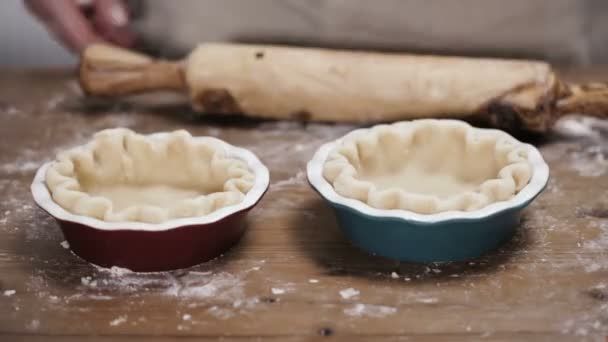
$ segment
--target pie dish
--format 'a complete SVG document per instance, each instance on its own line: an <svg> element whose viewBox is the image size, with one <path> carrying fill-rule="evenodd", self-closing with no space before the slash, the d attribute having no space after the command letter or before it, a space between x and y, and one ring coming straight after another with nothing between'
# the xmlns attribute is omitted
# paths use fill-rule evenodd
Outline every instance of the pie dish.
<svg viewBox="0 0 608 342"><path fill-rule="evenodd" d="M323 145L308 164L307 170L310 183L335 209L340 225L354 243L371 252L401 260L422 261L445 261L465 259L477 256L497 247L515 232L520 211L542 191L548 180L548 167L535 147L520 142L506 133L498 130L475 128L464 122L456 120L417 120L356 130L333 142Z"/></svg>
<svg viewBox="0 0 608 342"><path fill-rule="evenodd" d="M120 128L101 131L87 144L59 153L56 160L41 166L32 184L32 193L37 204L58 220L68 243L76 254L98 265L126 267L136 271L153 271L187 267L215 257L237 242L245 228L244 221L245 213L261 199L269 184L269 173L265 166L250 152L210 137L193 137L186 131L141 135L127 129Z"/></svg>

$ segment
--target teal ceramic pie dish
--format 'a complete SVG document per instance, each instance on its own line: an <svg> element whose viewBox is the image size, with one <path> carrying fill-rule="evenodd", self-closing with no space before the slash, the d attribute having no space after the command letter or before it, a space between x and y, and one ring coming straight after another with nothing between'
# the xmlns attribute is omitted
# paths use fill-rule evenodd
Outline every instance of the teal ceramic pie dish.
<svg viewBox="0 0 608 342"><path fill-rule="evenodd" d="M408 210L398 209L381 209L372 206L358 199L350 198L339 194L334 187L324 176L323 170L331 152L346 139L367 134L374 128L356 130L337 140L323 145L316 152L307 165L307 176L311 185L334 210L339 225L346 236L353 244L370 253L402 261L423 262L443 262L464 260L480 256L497 248L511 238L518 227L521 213L545 188L549 175L549 169L538 150L531 145L521 143L502 131L474 128L467 126L479 132L502 135L525 149L531 173L528 183L508 200L491 203L478 209L469 211L453 210L429 214L423 214ZM433 120L444 122L452 122L455 120ZM408 123L398 123L403 126Z"/></svg>

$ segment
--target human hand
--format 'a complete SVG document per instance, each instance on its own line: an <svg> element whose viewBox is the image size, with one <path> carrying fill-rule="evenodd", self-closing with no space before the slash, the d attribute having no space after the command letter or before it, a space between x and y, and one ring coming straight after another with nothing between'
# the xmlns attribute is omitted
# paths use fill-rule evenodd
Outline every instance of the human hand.
<svg viewBox="0 0 608 342"><path fill-rule="evenodd" d="M74 52L79 53L89 44L99 42L106 42L125 47L130 47L135 41L134 33L128 28L129 16L124 0L24 0L25 5L64 46Z"/></svg>

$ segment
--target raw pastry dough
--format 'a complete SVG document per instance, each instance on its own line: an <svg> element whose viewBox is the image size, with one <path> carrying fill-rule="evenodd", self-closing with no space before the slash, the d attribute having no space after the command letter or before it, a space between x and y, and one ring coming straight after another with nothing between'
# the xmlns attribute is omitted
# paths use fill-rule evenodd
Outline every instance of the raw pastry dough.
<svg viewBox="0 0 608 342"><path fill-rule="evenodd" d="M150 223L160 223L171 219L206 215L220 208L240 203L254 184L255 176L244 161L227 155L223 148L210 139L194 138L184 130L158 136L146 136L137 134L127 129L111 129L97 133L91 143L59 154L58 158L47 171L45 180L55 202L70 212L107 221L134 221Z"/></svg>
<svg viewBox="0 0 608 342"><path fill-rule="evenodd" d="M344 137L330 153L323 167L323 176L334 188L337 193L345 197L356 199L378 209L401 209L423 214L432 214L451 210L470 211L479 209L492 203L510 199L529 182L533 170L528 160L528 147L501 131L476 129L463 122L452 120L416 120L416 121L376 126L368 130L359 131Z"/></svg>

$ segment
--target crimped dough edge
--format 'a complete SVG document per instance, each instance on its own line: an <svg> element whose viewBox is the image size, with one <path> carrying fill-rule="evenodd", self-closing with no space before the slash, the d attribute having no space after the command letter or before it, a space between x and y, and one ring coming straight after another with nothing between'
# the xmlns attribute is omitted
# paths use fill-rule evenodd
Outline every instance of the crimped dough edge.
<svg viewBox="0 0 608 342"><path fill-rule="evenodd" d="M205 216L221 208L240 203L255 183L255 175L243 160L228 156L224 148L210 139L192 137L186 130L180 130L156 136L141 135L124 128L101 130L94 137L90 143L59 153L47 170L45 176L45 183L54 201L64 209L74 214L91 217L109 222L130 222L161 223L174 219ZM95 182L108 185L122 184L148 186L160 185L211 189L195 197L178 200L169 206L141 205L136 204L116 211L111 199L103 196L89 194L84 184L84 178L88 183Z"/></svg>
<svg viewBox="0 0 608 342"><path fill-rule="evenodd" d="M529 147L501 131L475 128L464 122L456 120L434 120L430 119L395 123L390 125L380 125L343 137L330 152L322 168L323 176L339 195L360 201L376 209L399 209L422 214L435 214L450 211L475 211L494 203L511 199L528 184L532 176L532 167L528 159ZM361 169L365 167L365 163L374 160L374 155L391 155L406 154L417 147L417 142L433 142L437 137L441 137L447 151L452 146L456 146L466 153L464 159L471 161L466 165L459 165L461 173L467 173L467 168L473 171L477 168L475 161L489 156L480 156L480 151L490 151L498 166L496 173L481 182L473 189L445 196L441 196L409 191L398 186L381 187L368 179L363 179ZM435 159L447 158L442 149L437 149ZM433 174L429 174L419 181L432 181ZM390 151L390 147L401 149Z"/></svg>

